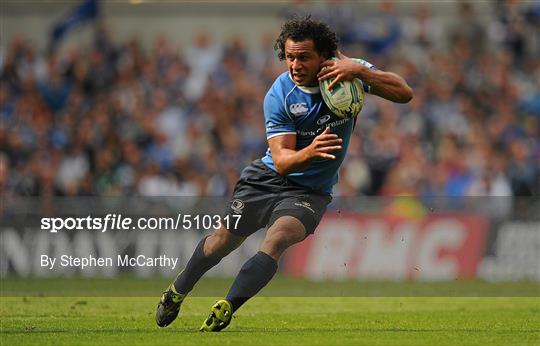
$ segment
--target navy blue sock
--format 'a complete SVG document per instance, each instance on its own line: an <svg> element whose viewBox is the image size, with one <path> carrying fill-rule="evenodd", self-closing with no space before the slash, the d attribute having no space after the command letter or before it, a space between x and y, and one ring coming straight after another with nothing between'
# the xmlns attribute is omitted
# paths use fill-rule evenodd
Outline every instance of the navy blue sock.
<svg viewBox="0 0 540 346"><path fill-rule="evenodd" d="M237 310L250 298L259 292L272 278L276 272L278 266L275 260L266 253L259 251L243 265L232 286L226 298L233 305L233 311Z"/></svg>
<svg viewBox="0 0 540 346"><path fill-rule="evenodd" d="M199 242L199 243L185 268L177 277L174 282L174 287L176 292L184 295L190 292L194 286L205 273L220 262L221 258L213 258L205 256L203 250L206 237Z"/></svg>

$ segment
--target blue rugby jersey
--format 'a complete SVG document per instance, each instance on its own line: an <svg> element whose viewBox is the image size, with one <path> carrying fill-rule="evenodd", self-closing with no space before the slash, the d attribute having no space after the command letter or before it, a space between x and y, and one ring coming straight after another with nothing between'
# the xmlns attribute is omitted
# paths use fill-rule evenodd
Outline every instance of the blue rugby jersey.
<svg viewBox="0 0 540 346"><path fill-rule="evenodd" d="M309 188L330 193L338 178L338 170L344 159L353 130L355 119L342 119L331 112L324 102L320 93L319 87L301 87L295 84L289 73L285 72L278 77L266 95L264 101L264 111L267 139L284 134L296 134L296 151L306 148L326 127L331 127L331 133L335 133L343 140L341 150L332 153L336 158L332 160L319 158L312 160L309 166L300 172L288 174L287 178L296 183ZM262 160L269 168L277 172L269 147ZM359 59L354 59L373 69L373 65ZM364 91L369 92L369 87L363 83Z"/></svg>

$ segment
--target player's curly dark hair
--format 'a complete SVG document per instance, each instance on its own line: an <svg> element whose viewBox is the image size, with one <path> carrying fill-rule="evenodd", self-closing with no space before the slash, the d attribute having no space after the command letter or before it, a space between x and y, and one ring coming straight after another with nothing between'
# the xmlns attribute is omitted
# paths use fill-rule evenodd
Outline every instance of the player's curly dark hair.
<svg viewBox="0 0 540 346"><path fill-rule="evenodd" d="M334 57L336 52L339 41L336 34L330 28L327 24L313 19L309 16L301 17L295 16L282 25L281 32L274 45L274 50L278 51L278 56L280 60L285 60L285 43L287 39L291 39L296 42L305 40L306 39L312 39L315 47L319 54L323 54L328 58Z"/></svg>

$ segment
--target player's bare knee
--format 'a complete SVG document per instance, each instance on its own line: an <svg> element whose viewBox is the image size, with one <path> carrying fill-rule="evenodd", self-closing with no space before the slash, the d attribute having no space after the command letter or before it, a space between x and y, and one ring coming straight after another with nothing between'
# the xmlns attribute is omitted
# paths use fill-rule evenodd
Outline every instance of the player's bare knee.
<svg viewBox="0 0 540 346"><path fill-rule="evenodd" d="M301 241L305 238L306 234L305 226L303 225L301 221L294 217L290 216L284 216L277 219L271 226L268 230L266 238L281 242L295 243Z"/></svg>
<svg viewBox="0 0 540 346"><path fill-rule="evenodd" d="M273 251L278 251L283 248L285 248L288 242L285 237L282 237L278 234L274 234L266 237L261 245L261 249L269 249Z"/></svg>
<svg viewBox="0 0 540 346"><path fill-rule="evenodd" d="M245 238L234 235L224 228L220 228L214 232L214 233L207 237L204 248L204 252L205 256L214 257L224 257L241 245Z"/></svg>
<svg viewBox="0 0 540 346"><path fill-rule="evenodd" d="M269 237L267 236L263 242L260 247L260 251L265 252L277 261L286 250L292 245L300 241L299 239L293 238L285 232L276 232Z"/></svg>
<svg viewBox="0 0 540 346"><path fill-rule="evenodd" d="M272 225L267 234L261 246L261 251L268 251L270 255L274 254L278 257L289 247L301 241L305 238L305 228L298 220L298 224L295 222L280 222L282 223Z"/></svg>

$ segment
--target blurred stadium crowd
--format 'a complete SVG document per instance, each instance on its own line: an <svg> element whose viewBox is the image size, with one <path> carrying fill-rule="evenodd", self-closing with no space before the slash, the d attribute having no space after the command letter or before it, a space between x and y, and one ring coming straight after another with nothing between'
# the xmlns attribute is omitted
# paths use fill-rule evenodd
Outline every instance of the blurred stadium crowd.
<svg viewBox="0 0 540 346"><path fill-rule="evenodd" d="M96 29L93 47L72 48L62 53L38 51L22 37L14 38L2 51L0 70L0 185L3 192L18 195L189 195L230 196L240 170L252 160L262 156L266 148L262 104L265 93L277 75L286 69L273 52L274 33L263 36L259 49L248 49L241 35L224 42L215 42L209 33L194 33L192 45L176 47L164 36L156 37L152 48L146 51L137 39L117 43L103 24ZM539 9L533 2L494 1L489 23L482 21L468 2L457 2L460 19L457 26L441 27L430 14L429 3L419 2L414 16L399 16L391 2L384 2L378 12L356 21L354 9L341 2L330 1L326 3L297 2L281 14L284 19L294 13L310 13L325 20L338 31L345 55L364 58L384 70L397 72L405 77L415 92L414 99L407 105L396 105L369 95L361 113L335 193L339 195L492 196L539 195L540 66Z"/></svg>

